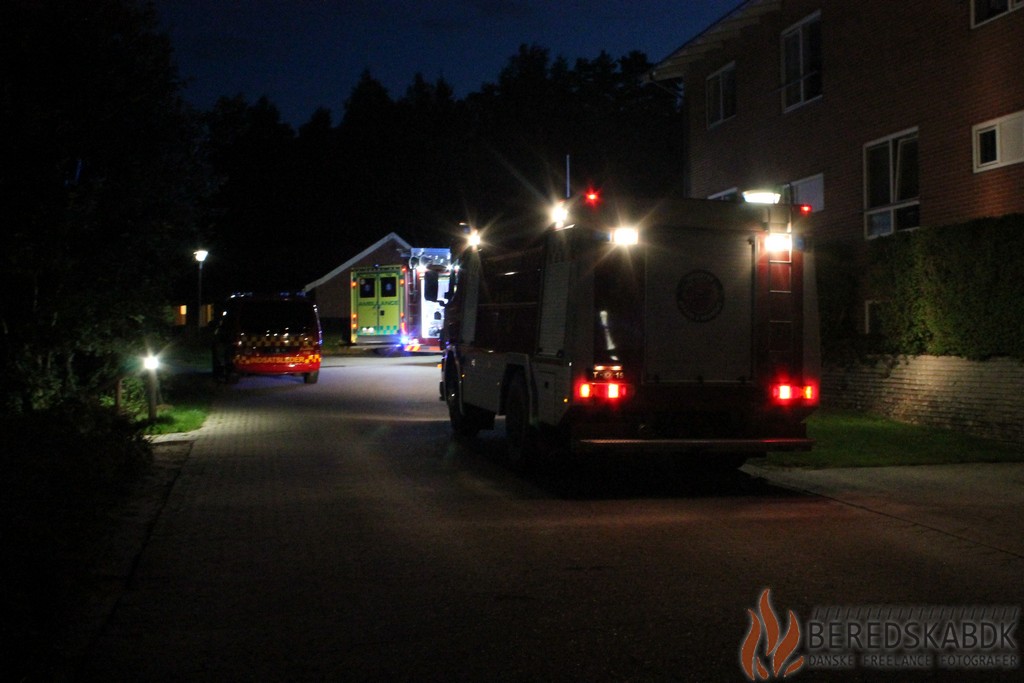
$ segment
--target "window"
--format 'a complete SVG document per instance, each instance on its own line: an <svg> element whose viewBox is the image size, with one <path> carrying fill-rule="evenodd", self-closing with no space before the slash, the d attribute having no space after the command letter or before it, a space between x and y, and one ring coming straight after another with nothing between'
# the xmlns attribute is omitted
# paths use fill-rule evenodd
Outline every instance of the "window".
<svg viewBox="0 0 1024 683"><path fill-rule="evenodd" d="M820 13L816 13L782 33L782 85L783 109L787 111L822 96L822 50Z"/></svg>
<svg viewBox="0 0 1024 683"><path fill-rule="evenodd" d="M707 126L710 128L736 115L736 100L735 63L731 63L707 78L706 86L707 104Z"/></svg>
<svg viewBox="0 0 1024 683"><path fill-rule="evenodd" d="M824 179L822 174L809 177L794 181L789 184L790 194L789 201L793 204L806 204L811 206L813 212L820 212L825 208L824 199Z"/></svg>
<svg viewBox="0 0 1024 683"><path fill-rule="evenodd" d="M1024 161L1024 110L1010 115L974 126L972 131L974 150L974 171L979 172L1014 164Z"/></svg>
<svg viewBox="0 0 1024 683"><path fill-rule="evenodd" d="M919 227L919 185L918 138L916 128L864 146L865 196L865 235L868 239L891 234L897 231Z"/></svg>
<svg viewBox="0 0 1024 683"><path fill-rule="evenodd" d="M972 26L976 26L1014 10L1024 7L1024 0L972 0Z"/></svg>

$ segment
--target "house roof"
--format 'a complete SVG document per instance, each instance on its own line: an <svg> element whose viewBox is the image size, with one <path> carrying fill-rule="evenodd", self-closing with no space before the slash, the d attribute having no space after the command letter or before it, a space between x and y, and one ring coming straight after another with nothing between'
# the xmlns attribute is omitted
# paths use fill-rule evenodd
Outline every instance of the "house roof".
<svg viewBox="0 0 1024 683"><path fill-rule="evenodd" d="M403 251L411 251L413 247L396 233L392 232L365 249L317 280L304 286L304 291L308 292L316 288L337 276L347 270L365 257L384 246L390 241L394 241Z"/></svg>
<svg viewBox="0 0 1024 683"><path fill-rule="evenodd" d="M744 28L759 23L764 16L781 9L782 0L746 0L653 67L645 76L645 81L654 82L683 78L691 65L702 60L708 54L720 49L726 41L736 38Z"/></svg>

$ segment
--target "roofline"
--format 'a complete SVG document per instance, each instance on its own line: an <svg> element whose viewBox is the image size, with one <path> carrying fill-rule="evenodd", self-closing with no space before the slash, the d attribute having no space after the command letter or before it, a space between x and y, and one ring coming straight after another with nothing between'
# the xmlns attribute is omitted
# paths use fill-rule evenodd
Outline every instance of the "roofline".
<svg viewBox="0 0 1024 683"><path fill-rule="evenodd" d="M393 240L397 241L402 248L407 251L412 250L412 246L395 232L391 232L376 242L317 280L306 285L302 290L306 292L316 288L339 275L363 258L369 254L385 245L388 241Z"/></svg>
<svg viewBox="0 0 1024 683"><path fill-rule="evenodd" d="M782 0L744 0L739 5L684 44L654 66L644 77L644 82L656 82L677 79L684 77L689 66L701 60L710 53L720 49L726 41L736 37L745 28L760 22L763 15L781 10Z"/></svg>

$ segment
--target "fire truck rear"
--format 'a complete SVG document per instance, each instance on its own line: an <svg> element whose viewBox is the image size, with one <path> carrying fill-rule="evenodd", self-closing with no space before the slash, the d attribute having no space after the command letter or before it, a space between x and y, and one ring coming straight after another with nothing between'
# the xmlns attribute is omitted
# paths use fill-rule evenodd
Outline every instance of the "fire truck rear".
<svg viewBox="0 0 1024 683"><path fill-rule="evenodd" d="M603 202L595 207L564 202L550 223L476 231L460 255L447 296L440 389L455 433L470 435L495 426L495 416L504 415L510 459L519 464L547 445L582 454L598 452L697 454L730 467L771 450L810 450L804 420L818 404L820 366L815 279L808 236L802 226L805 207L700 200L648 203Z"/></svg>

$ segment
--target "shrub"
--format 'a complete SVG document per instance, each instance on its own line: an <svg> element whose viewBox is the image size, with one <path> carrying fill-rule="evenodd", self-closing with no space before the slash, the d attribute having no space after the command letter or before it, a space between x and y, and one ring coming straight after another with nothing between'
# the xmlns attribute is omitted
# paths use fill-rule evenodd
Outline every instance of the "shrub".
<svg viewBox="0 0 1024 683"><path fill-rule="evenodd" d="M47 661L53 638L82 595L81 583L88 573L92 547L102 531L101 520L152 462L152 449L134 424L110 410L94 406L64 404L48 410L0 418L3 446L0 450L0 583L4 588L0 602L3 619L0 638L13 661L0 660L0 671L21 671L31 661Z"/></svg>
<svg viewBox="0 0 1024 683"><path fill-rule="evenodd" d="M908 354L956 355L971 359L1005 356L1024 359L1024 265L1024 215L982 219L963 224L924 229L874 241L871 245L871 284L874 291L888 291L889 297L880 317L887 351Z"/></svg>

